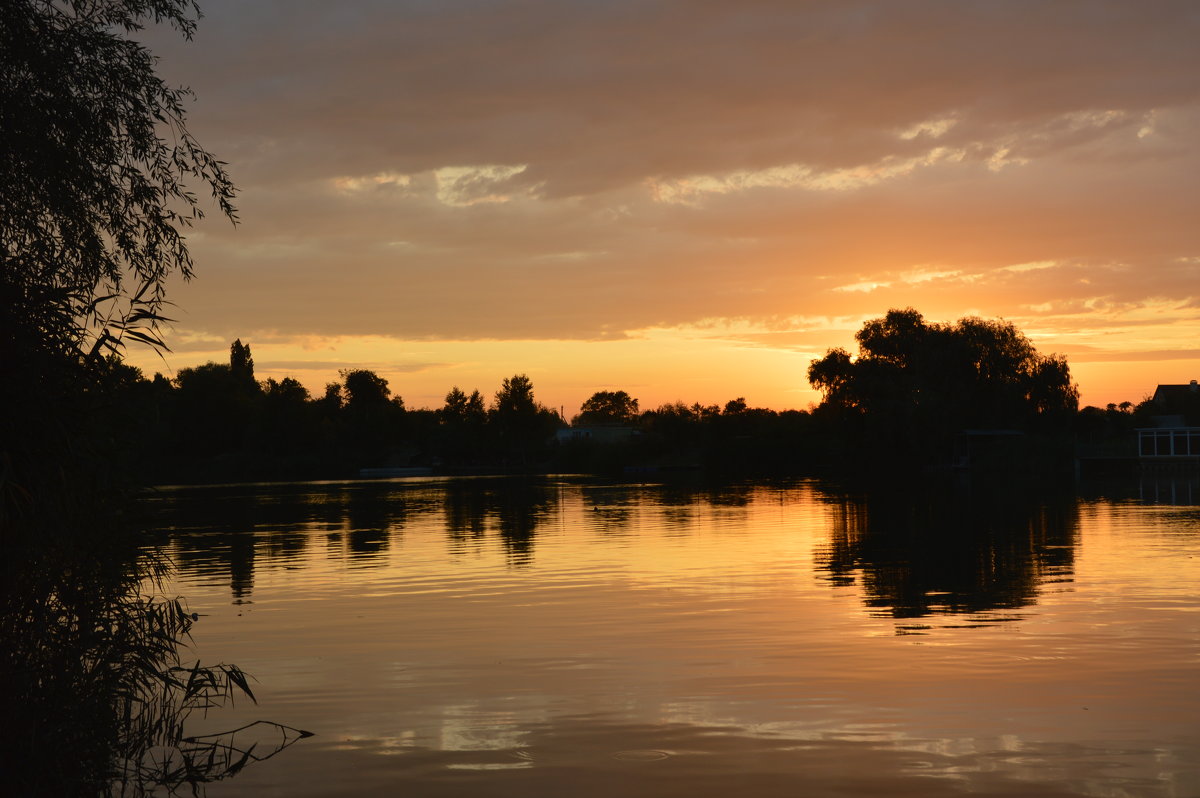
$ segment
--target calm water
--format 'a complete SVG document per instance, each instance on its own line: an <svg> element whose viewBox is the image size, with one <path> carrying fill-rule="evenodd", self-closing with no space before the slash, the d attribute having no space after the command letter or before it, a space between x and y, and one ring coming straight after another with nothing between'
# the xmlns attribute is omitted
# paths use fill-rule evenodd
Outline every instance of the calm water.
<svg viewBox="0 0 1200 798"><path fill-rule="evenodd" d="M949 796L1200 796L1200 514L1187 487L1142 489L1141 499L1030 498L947 492L918 497L844 495L807 482L717 488L606 484L567 478L398 481L165 490L150 500L179 569L173 588L202 616L193 633L201 660L235 662L257 677L260 706L240 705L198 722L197 731L215 731L261 717L314 731L315 735L209 789L207 795L608 796Z"/></svg>

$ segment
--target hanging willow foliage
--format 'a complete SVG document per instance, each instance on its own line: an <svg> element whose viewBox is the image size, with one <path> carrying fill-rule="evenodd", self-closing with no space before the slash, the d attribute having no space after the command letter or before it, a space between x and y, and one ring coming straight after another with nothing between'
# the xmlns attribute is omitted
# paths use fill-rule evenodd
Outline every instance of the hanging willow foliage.
<svg viewBox="0 0 1200 798"><path fill-rule="evenodd" d="M192 95L188 89L168 86L155 72L155 56L130 36L148 22L168 24L190 40L200 13L194 3L183 0L7 0L0 8L0 127L5 139L0 161L0 285L6 305L29 315L8 322L30 326L22 339L39 338L55 348L95 356L118 349L126 338L162 346L157 329L165 299L165 280L174 273L190 278L193 264L182 232L204 216L203 203L188 185L204 187L220 213L235 221L234 188L223 163L201 146L187 129L185 104Z"/></svg>

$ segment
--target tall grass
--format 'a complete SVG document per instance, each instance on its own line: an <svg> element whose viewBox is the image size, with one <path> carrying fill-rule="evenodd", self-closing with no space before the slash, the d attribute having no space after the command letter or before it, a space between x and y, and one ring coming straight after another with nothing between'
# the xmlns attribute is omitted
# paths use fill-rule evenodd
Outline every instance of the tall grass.
<svg viewBox="0 0 1200 798"><path fill-rule="evenodd" d="M180 599L155 595L169 566L161 557L119 556L133 552L100 551L76 541L71 550L48 544L34 560L28 550L21 569L8 568L0 633L4 643L0 651L0 768L10 794L28 796L129 796L196 793L200 785L235 774L249 762L271 756L309 733L262 721L273 729L276 742L263 747L259 733L247 744L246 727L218 735L188 736L188 718L242 699L254 701L249 676L233 664L203 665L187 661L193 617Z"/></svg>

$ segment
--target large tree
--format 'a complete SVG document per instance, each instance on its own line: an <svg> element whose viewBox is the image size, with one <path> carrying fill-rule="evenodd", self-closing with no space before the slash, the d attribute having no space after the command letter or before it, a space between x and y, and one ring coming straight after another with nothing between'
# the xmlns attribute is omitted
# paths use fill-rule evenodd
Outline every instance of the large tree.
<svg viewBox="0 0 1200 798"><path fill-rule="evenodd" d="M941 457L953 436L967 429L1045 431L1057 425L1066 429L1077 406L1078 394L1065 359L1059 355L1042 355L1011 322L970 317L954 323L928 323L917 310L890 310L884 317L867 321L855 336L859 348L856 358L843 349L834 349L809 365L808 381L824 393L819 411L856 435L855 443L877 452L922 453Z"/></svg>

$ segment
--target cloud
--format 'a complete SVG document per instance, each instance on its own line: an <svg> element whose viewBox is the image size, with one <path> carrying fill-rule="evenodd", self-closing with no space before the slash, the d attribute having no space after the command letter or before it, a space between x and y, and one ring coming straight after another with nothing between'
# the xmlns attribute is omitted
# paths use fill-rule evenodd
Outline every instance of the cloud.
<svg viewBox="0 0 1200 798"><path fill-rule="evenodd" d="M412 184L412 176L386 171L367 176L345 176L332 178L332 184L336 190L346 193L358 193L370 190L404 190Z"/></svg>
<svg viewBox="0 0 1200 798"><path fill-rule="evenodd" d="M436 197L445 205L459 207L474 205L480 203L507 202L512 198L510 194L504 193L503 188L510 179L527 170L528 164L511 166L501 165L467 166L452 166L442 167L434 171L437 186Z"/></svg>
<svg viewBox="0 0 1200 798"><path fill-rule="evenodd" d="M1020 273L1053 268L1059 265L1057 261L1051 260L1044 260L1010 265L1002 268L1006 271Z"/></svg>
<svg viewBox="0 0 1200 798"><path fill-rule="evenodd" d="M1198 325L1183 309L1200 300L1194 175L1200 174L1200 19L1193 2L858 2L645 2L393 3L371 0L332 4L209 0L194 43L149 33L168 80L196 88L191 128L230 168L242 191L237 229L209 220L191 240L199 278L172 288L181 333L206 341L265 335L384 336L407 341L619 341L649 329L686 329L705 319L871 318L892 307L917 306L930 318L953 319L970 312L1034 322L1060 336L1145 325L1167 340ZM1138 341L1131 349L1187 349Z"/></svg>
<svg viewBox="0 0 1200 798"><path fill-rule="evenodd" d="M916 168L932 165L944 160L962 160L964 152L935 148L920 156L901 159L889 156L873 164L865 164L850 168L821 171L802 164L793 164L752 171L743 170L723 175L697 175L671 180L648 179L648 187L655 201L692 205L705 194L723 194L763 188L786 189L799 189L807 191L852 191L911 174Z"/></svg>
<svg viewBox="0 0 1200 798"><path fill-rule="evenodd" d="M890 287L893 283L887 282L863 281L834 287L831 290L835 292L850 293L854 292L869 293L877 289Z"/></svg>
<svg viewBox="0 0 1200 798"><path fill-rule="evenodd" d="M937 119L924 120L902 131L898 134L901 139L906 140L916 139L920 136L927 136L932 139L936 139L942 136L959 121L951 116Z"/></svg>

